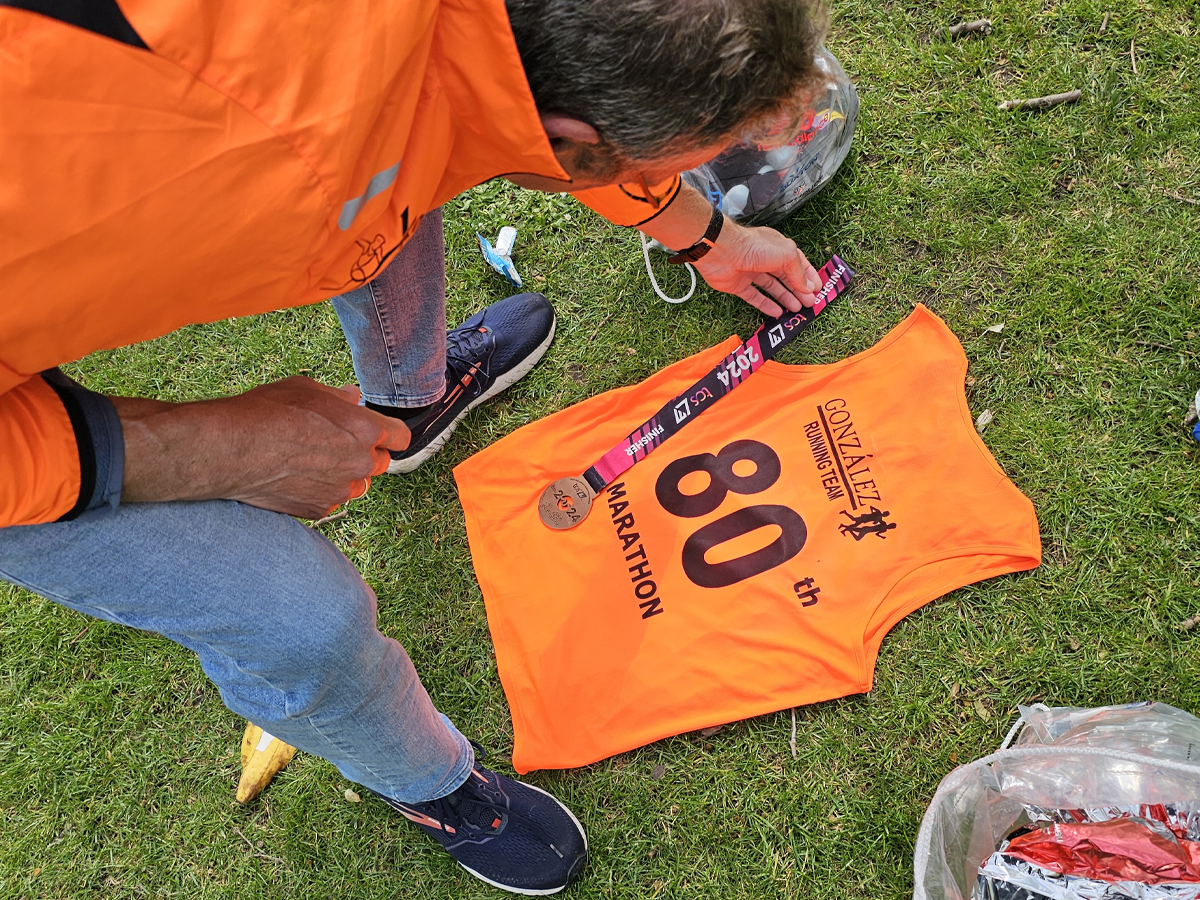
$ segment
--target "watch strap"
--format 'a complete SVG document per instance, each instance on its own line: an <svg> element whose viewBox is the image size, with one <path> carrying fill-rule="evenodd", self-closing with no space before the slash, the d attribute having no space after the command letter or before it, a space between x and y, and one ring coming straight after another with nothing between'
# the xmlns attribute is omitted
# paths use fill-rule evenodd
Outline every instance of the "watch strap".
<svg viewBox="0 0 1200 900"><path fill-rule="evenodd" d="M680 251L668 258L667 263L678 264L694 262L705 256L713 246L721 233L725 218L719 207L714 207L707 229L699 241L690 247Z"/></svg>

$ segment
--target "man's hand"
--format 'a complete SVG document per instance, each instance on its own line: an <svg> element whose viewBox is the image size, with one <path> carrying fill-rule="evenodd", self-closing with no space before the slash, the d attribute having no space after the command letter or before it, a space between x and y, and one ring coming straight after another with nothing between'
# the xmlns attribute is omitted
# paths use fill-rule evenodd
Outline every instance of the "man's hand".
<svg viewBox="0 0 1200 900"><path fill-rule="evenodd" d="M317 518L367 491L371 476L384 472L390 461L388 450L404 450L410 435L402 421L357 406L358 388L334 389L300 376L252 389L236 397L182 404L131 398L111 398L123 427L125 444L124 502L155 502L174 500L234 499L258 507L307 518Z"/></svg>
<svg viewBox="0 0 1200 900"><path fill-rule="evenodd" d="M726 219L716 242L706 255L694 264L709 285L718 290L737 295L771 318L781 315L784 307L793 312L815 303L814 293L822 287L818 274L792 240L769 227L746 228ZM699 241L706 231L713 208L695 189L685 183L669 207L641 228L646 234L674 250L686 249Z"/></svg>
<svg viewBox="0 0 1200 900"><path fill-rule="evenodd" d="M746 228L726 219L717 242L705 256L693 264L711 287L740 297L771 318L781 315L784 308L793 312L815 303L814 293L822 287L819 275L793 241L773 229L764 227Z"/></svg>

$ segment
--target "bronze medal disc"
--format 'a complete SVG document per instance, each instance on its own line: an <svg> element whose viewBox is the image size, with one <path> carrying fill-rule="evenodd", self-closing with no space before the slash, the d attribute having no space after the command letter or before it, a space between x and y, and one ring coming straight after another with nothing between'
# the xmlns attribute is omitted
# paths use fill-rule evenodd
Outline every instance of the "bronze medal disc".
<svg viewBox="0 0 1200 900"><path fill-rule="evenodd" d="M570 529L583 521L590 510L594 495L588 483L580 477L568 476L556 480L544 490L539 501L538 508L540 519L548 527L558 530Z"/></svg>

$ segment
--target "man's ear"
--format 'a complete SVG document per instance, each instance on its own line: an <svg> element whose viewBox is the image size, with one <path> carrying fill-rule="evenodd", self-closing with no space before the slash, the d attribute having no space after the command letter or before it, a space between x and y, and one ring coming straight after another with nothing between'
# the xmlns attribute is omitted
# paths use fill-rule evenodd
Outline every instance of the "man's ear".
<svg viewBox="0 0 1200 900"><path fill-rule="evenodd" d="M557 115L544 115L540 117L547 137L553 142L557 138L563 138L585 144L599 144L601 139L599 134L593 126L581 120L569 117Z"/></svg>

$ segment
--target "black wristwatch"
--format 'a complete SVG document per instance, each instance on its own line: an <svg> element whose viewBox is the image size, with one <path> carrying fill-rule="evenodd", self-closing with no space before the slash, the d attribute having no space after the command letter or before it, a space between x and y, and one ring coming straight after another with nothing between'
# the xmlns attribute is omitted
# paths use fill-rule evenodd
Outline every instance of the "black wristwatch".
<svg viewBox="0 0 1200 900"><path fill-rule="evenodd" d="M686 249L680 251L668 258L667 262L673 264L679 264L697 261L706 255L716 242L722 229L724 221L724 215L718 207L714 207L706 232L697 243Z"/></svg>

